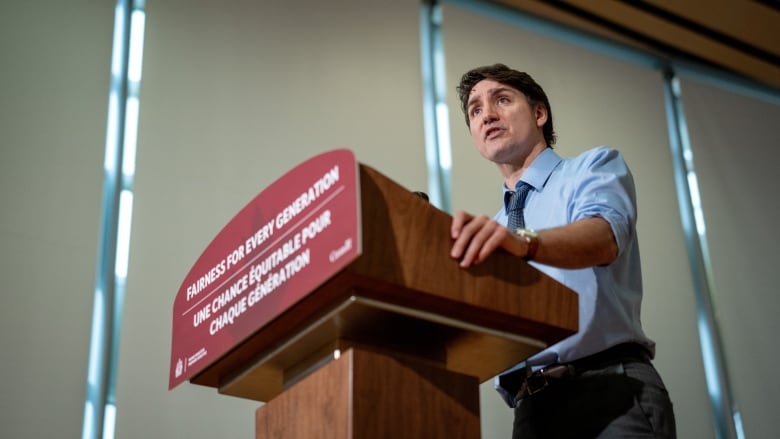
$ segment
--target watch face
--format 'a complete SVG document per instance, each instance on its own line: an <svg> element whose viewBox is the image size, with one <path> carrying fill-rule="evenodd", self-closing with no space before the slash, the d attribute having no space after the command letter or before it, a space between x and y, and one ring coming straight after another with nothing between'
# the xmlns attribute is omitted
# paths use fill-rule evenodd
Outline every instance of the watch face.
<svg viewBox="0 0 780 439"><path fill-rule="evenodd" d="M537 238L538 234L533 230L532 229L520 228L521 229L517 229L517 234L521 235L520 236L532 238Z"/></svg>
<svg viewBox="0 0 780 439"><path fill-rule="evenodd" d="M527 252L523 259L527 261L533 260L536 254L538 246L538 234L532 229L521 228L516 231L518 235L524 239L528 245Z"/></svg>

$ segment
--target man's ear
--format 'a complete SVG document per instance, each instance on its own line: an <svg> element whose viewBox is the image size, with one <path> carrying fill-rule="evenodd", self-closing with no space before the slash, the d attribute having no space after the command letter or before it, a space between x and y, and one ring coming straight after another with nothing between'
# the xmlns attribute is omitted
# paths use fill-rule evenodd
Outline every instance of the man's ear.
<svg viewBox="0 0 780 439"><path fill-rule="evenodd" d="M536 123L538 128L542 128L547 121L548 117L548 111L546 106L540 103L535 105L534 113L535 112Z"/></svg>

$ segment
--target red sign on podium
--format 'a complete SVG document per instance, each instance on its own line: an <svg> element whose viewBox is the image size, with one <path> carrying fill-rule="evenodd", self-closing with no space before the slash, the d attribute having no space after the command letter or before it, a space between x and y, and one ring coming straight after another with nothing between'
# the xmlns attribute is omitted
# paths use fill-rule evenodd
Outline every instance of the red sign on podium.
<svg viewBox="0 0 780 439"><path fill-rule="evenodd" d="M174 300L171 357L169 375L169 389L194 376L356 259L361 253L357 163L353 153L345 149L338 149L316 156L297 166L261 192L234 217L211 242L186 276Z"/></svg>

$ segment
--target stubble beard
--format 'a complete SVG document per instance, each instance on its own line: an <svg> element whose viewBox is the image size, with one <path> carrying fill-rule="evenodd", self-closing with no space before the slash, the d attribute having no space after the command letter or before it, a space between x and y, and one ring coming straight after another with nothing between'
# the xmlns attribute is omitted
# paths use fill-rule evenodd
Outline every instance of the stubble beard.
<svg viewBox="0 0 780 439"><path fill-rule="evenodd" d="M487 142L485 142L483 156L490 161L499 166L520 166L524 163L525 159L532 151L532 146L525 146L512 141L504 140L502 146L489 148Z"/></svg>

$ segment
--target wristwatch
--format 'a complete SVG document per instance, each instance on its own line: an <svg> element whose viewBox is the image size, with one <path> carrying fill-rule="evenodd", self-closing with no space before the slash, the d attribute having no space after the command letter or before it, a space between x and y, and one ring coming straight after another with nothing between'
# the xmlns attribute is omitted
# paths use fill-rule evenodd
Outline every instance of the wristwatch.
<svg viewBox="0 0 780 439"><path fill-rule="evenodd" d="M526 241L528 247L526 253L523 257L524 260L528 261L532 260L535 256L538 248L539 242L539 237L537 232L532 229L524 228L518 228L516 231L517 234Z"/></svg>

